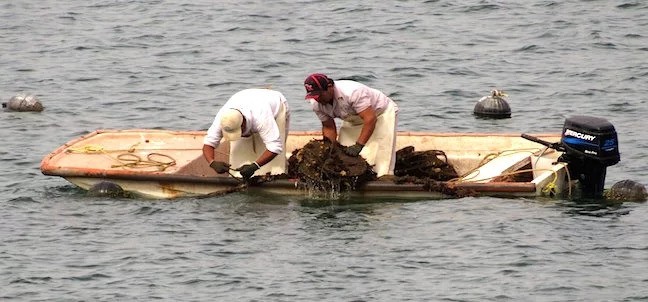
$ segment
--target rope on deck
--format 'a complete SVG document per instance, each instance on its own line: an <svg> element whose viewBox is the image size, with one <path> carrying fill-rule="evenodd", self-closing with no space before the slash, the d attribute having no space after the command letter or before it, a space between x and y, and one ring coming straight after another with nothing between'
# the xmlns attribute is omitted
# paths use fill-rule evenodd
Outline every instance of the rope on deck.
<svg viewBox="0 0 648 302"><path fill-rule="evenodd" d="M122 168L138 169L154 167L157 167L157 170L161 172L172 166L176 166L176 160L172 157L168 155L156 152L149 153L146 155L146 159L142 159L139 155L134 154L139 144L138 142L127 149L107 150L102 145L88 145L78 148L70 148L65 151L68 153L93 154L100 154L105 156L118 163L111 165L111 168L124 167ZM108 154L115 152L126 152L120 154L115 157Z"/></svg>

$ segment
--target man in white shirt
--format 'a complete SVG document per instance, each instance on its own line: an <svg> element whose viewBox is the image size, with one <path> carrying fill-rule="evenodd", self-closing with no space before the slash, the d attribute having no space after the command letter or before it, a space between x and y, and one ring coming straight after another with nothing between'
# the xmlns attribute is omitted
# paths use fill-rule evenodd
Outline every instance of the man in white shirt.
<svg viewBox="0 0 648 302"><path fill-rule="evenodd" d="M322 123L322 132L325 139L347 146L343 151L352 156L363 156L369 164L373 165L378 177L387 174L393 174L395 162L395 144L398 107L395 102L380 91L351 80L340 80L334 81L322 73L310 74L305 80L304 84L307 94L305 98L310 100L312 108ZM337 130L334 118L339 118L343 120L339 136Z"/></svg>
<svg viewBox="0 0 648 302"><path fill-rule="evenodd" d="M239 173L246 180L255 174L262 175L269 173L276 175L286 173L286 163L285 146L289 125L289 108L285 97L280 92L267 89L245 89L234 94L222 107L218 112L203 141L203 156L214 170L218 173L227 173L230 166L238 167L233 174ZM229 163L214 161L214 152L221 142L221 138L230 141Z"/></svg>

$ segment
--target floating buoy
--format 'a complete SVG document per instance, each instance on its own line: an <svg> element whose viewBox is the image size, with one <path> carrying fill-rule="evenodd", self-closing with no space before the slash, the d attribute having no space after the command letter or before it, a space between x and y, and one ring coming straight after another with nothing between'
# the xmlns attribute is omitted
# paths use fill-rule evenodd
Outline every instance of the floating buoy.
<svg viewBox="0 0 648 302"><path fill-rule="evenodd" d="M480 117L498 119L506 118L510 118L511 114L511 110L509 104L503 97L508 96L503 91L497 90L492 90L490 96L485 96L480 99L476 104L474 108L474 115Z"/></svg>
<svg viewBox="0 0 648 302"><path fill-rule="evenodd" d="M10 99L7 103L2 103L2 107L10 111L14 111L25 112L29 111L36 112L41 112L44 108L42 104L38 98L34 95L18 94Z"/></svg>
<svg viewBox="0 0 648 302"><path fill-rule="evenodd" d="M605 194L606 199L614 201L628 201L641 202L646 201L648 194L645 186L637 182L630 180L623 180L614 184Z"/></svg>
<svg viewBox="0 0 648 302"><path fill-rule="evenodd" d="M126 196L125 192L122 187L112 182L106 181L101 181L90 188L87 193L88 196L97 197L122 197Z"/></svg>

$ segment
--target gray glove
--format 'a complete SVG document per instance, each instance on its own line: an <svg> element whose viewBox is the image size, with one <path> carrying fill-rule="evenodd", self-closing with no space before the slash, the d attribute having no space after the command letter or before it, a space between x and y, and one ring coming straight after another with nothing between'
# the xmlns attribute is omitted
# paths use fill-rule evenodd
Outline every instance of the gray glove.
<svg viewBox="0 0 648 302"><path fill-rule="evenodd" d="M343 149L344 153L345 153L350 156L355 157L359 156L359 154L362 150L364 146L364 145L361 144L356 142L357 143L353 145L345 148Z"/></svg>
<svg viewBox="0 0 648 302"><path fill-rule="evenodd" d="M240 172L240 173L244 180L248 180L253 176L254 172L260 168L256 163L252 163L250 164L243 165L236 170Z"/></svg>
<svg viewBox="0 0 648 302"><path fill-rule="evenodd" d="M222 173L226 173L229 171L230 167L230 165L224 162L218 161L213 161L210 163L210 167L220 174Z"/></svg>

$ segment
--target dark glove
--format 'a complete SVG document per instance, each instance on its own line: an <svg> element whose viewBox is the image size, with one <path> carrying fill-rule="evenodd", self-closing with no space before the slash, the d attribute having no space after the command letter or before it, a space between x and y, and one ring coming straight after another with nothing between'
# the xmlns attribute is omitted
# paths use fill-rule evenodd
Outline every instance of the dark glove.
<svg viewBox="0 0 648 302"><path fill-rule="evenodd" d="M260 168L254 161L253 163L249 164L243 165L236 170L240 172L240 173L243 178L243 179L247 180L251 178L253 176L254 172Z"/></svg>
<svg viewBox="0 0 648 302"><path fill-rule="evenodd" d="M213 161L210 163L210 167L220 174L223 173L227 173L230 167L230 165L224 162L218 161Z"/></svg>
<svg viewBox="0 0 648 302"><path fill-rule="evenodd" d="M355 157L359 156L359 154L362 150L364 146L364 145L361 144L356 142L357 143L353 145L345 148L343 150L347 155Z"/></svg>

